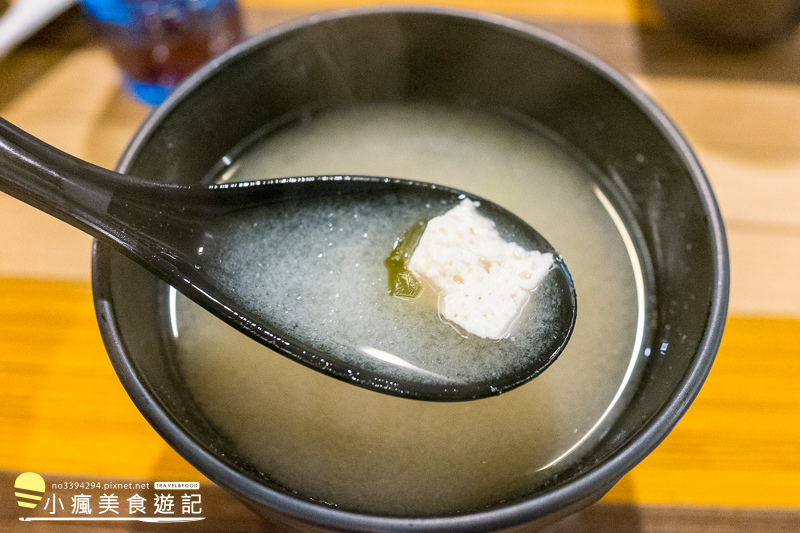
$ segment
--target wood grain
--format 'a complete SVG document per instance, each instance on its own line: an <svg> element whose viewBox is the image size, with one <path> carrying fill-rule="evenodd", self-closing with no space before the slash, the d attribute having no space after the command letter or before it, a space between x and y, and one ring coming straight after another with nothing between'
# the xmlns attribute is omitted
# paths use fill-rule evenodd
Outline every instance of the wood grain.
<svg viewBox="0 0 800 533"><path fill-rule="evenodd" d="M535 18L601 22L622 22L641 21L654 22L657 18L651 2L643 0L573 0L566 2L559 0L495 0L491 3L484 0L406 0L403 5L441 6L446 7L477 10L486 10ZM241 5L247 8L275 9L313 11L382 5L389 3L381 0L240 0Z"/></svg>
<svg viewBox="0 0 800 533"><path fill-rule="evenodd" d="M578 512L544 529L542 533L791 533L800 529L800 511L789 509L741 508L735 509L698 506L633 505L602 502ZM268 522L260 519L240 502L216 486L204 484L200 490L203 520L199 522L156 525L126 522L106 522L82 523L33 521L20 523L14 499L0 499L0 523L5 525L4 533L61 533L65 531L84 531L89 528L96 533L118 533L156 531L166 528L175 533L250 533L267 531L271 533L297 533L296 529L285 526L273 521ZM0 471L0 486L11 487L17 474L9 471ZM44 480L49 484L75 481L75 477L59 475L47 475ZM96 478L101 483L127 481L119 478ZM533 533L531 527L520 527L514 533ZM144 491L141 495L151 502L154 491ZM48 512L37 509L31 516L49 516ZM102 491L89 491L96 501ZM58 497L68 498L71 492L63 491ZM63 502L69 513L69 499ZM128 494L117 493L122 498ZM50 497L54 490L44 496Z"/></svg>
<svg viewBox="0 0 800 533"><path fill-rule="evenodd" d="M800 86L797 82L774 81L775 64L762 54L748 54L739 61L723 55L730 75L742 74L747 80L719 77L714 67L718 54L693 48L682 65L694 65L698 76L670 75L670 63L658 62L675 48L675 40L649 30L633 31L629 25L597 24L570 24L546 21L539 24L596 51L611 63L621 65L670 114L695 147L715 189L728 230L732 260L731 311L738 314L769 316L800 316L800 171ZM148 110L122 94L117 70L106 52L98 48L80 48L37 76L23 76L24 91L0 105L2 116L69 153L110 168ZM87 279L89 238L10 198L0 195L0 276ZM256 11L247 16L248 26L254 31L297 16L297 11ZM800 50L781 43L771 51L786 60L791 77L795 63L800 63ZM25 62L15 57L8 73L15 74ZM34 235L17 231L21 227L43 229ZM647 74L654 62L660 65L657 74ZM23 51L28 56L39 57L39 49ZM772 260L760 260L765 252Z"/></svg>
<svg viewBox="0 0 800 533"><path fill-rule="evenodd" d="M796 384L800 376L800 84L800 34L759 52L731 56L697 48L650 24L654 13L647 3L630 1L526 2L506 0L491 5L491 9L537 19L539 25L584 46L632 76L670 114L695 147L719 199L729 237L732 272L731 314L715 366L693 407L659 448L624 478L600 504L553 527L551 531L683 532L688 531L797 531L800 502L800 399ZM107 478L206 480L170 448L141 417L114 375L96 328L88 279L91 241L82 234L6 196L0 194L0 438L0 486L24 469L70 478L77 475ZM68 48L36 43L22 48L0 64L0 115L69 153L110 168L148 110L128 98L121 89L118 71L106 51L78 39ZM308 9L340 7L368 2L245 0L248 27L254 31L291 18ZM218 511L229 531L254 531L260 526L247 511L220 491ZM3 530L56 531L45 524L19 524L12 515L0 514ZM490 4L476 0L458 5L484 8Z"/></svg>
<svg viewBox="0 0 800 533"><path fill-rule="evenodd" d="M122 388L108 360L96 325L90 287L87 281L67 282L0 278L0 425L6 445L0 446L0 468L50 472L55 471L147 477L157 474L197 480L203 478L165 444L141 416Z"/></svg>
<svg viewBox="0 0 800 533"><path fill-rule="evenodd" d="M741 314L800 316L800 126L800 84L727 80L710 80L636 75L635 79L670 115L682 129L695 149L715 191L727 228L731 259L731 312Z"/></svg>
<svg viewBox="0 0 800 533"><path fill-rule="evenodd" d="M116 379L101 342L94 317L89 283L0 278L0 425L10 446L0 447L0 469L82 473L150 479L173 475L190 480L202 480L202 476L170 449L140 415ZM795 382L800 372L800 347L797 342L800 320L730 317L722 346L707 382L692 408L661 446L613 489L607 498L612 501L795 506L800 507L800 398Z"/></svg>

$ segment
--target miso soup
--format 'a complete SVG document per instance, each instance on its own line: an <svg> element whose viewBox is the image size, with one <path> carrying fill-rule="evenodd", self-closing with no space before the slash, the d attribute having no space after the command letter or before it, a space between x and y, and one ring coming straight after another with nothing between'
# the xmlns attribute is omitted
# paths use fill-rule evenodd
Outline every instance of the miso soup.
<svg viewBox="0 0 800 533"><path fill-rule="evenodd" d="M400 177L449 185L489 199L513 211L543 234L563 256L573 277L578 297L578 319L568 347L551 367L535 380L500 396L469 402L439 403L408 400L358 388L303 367L246 338L173 291L170 302L179 369L200 410L234 448L265 476L301 497L345 510L398 517L448 515L489 508L532 491L567 468L603 436L624 406L640 372L646 316L642 267L630 234L598 183L599 177L554 138L536 129L478 111L423 105L372 106L320 115L268 134L232 157L232 164L216 178L223 181L307 175L354 174ZM395 317L372 316L373 308L350 310L391 328ZM383 263L366 267L379 285L386 287ZM274 264L275 278L292 275L294 270Z"/></svg>

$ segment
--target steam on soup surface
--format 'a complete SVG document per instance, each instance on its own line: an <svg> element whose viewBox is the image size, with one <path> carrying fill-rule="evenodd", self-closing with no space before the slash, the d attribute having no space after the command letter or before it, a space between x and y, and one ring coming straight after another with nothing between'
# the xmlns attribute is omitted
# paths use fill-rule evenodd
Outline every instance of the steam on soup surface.
<svg viewBox="0 0 800 533"><path fill-rule="evenodd" d="M538 132L484 113L427 105L396 105L332 112L264 137L235 160L220 180L248 180L300 175L355 174L399 177L434 182L473 192L510 209L538 230L562 254L571 271L578 296L578 318L570 343L556 362L541 377L500 396L471 402L433 403L391 397L334 380L291 361L237 333L173 291L172 306L179 367L201 411L238 452L271 479L303 497L353 511L394 516L439 516L490 507L530 491L580 458L609 427L635 385L643 324L643 293L640 266L624 228L588 171L561 147ZM403 327L394 316L371 316L372 309L353 309L353 315ZM377 284L386 289L386 271L381 261L374 268ZM273 274L285 267L273 264Z"/></svg>

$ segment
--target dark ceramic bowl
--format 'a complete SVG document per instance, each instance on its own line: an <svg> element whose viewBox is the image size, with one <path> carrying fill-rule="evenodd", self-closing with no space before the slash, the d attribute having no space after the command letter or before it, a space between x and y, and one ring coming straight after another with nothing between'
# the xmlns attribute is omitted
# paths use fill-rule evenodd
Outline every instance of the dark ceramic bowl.
<svg viewBox="0 0 800 533"><path fill-rule="evenodd" d="M689 145L664 112L627 79L572 45L525 24L496 17L428 9L379 9L326 15L272 29L208 65L189 80L145 122L120 161L119 170L173 184L199 180L246 137L298 114L384 102L436 102L515 114L543 125L578 151L583 159L612 181L648 264L650 356L637 389L613 427L585 457L557 478L532 489L528 494L485 510L454 516L397 518L349 512L317 503L269 480L237 455L199 413L174 371L165 326L166 286L131 261L102 245L96 244L93 267L94 296L99 323L112 363L135 404L166 441L210 479L242 499L255 510L278 521L348 531L493 531L525 523L547 524L597 500L662 441L686 411L707 377L720 342L726 315L729 279L727 248L720 214L708 181ZM659 346L680 337L665 354Z"/></svg>
<svg viewBox="0 0 800 533"><path fill-rule="evenodd" d="M789 35L800 23L800 3L796 0L738 0L734 2L727 0L656 0L656 6L662 18L672 27L696 41L717 48L743 51L767 44Z"/></svg>

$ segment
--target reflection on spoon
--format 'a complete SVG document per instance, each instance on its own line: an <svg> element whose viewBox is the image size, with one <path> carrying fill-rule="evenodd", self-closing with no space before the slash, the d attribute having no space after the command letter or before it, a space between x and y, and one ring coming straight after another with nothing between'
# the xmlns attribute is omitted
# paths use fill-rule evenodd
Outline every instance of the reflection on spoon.
<svg viewBox="0 0 800 533"><path fill-rule="evenodd" d="M407 369L411 370L412 372L430 376L437 380L446 383L453 383L454 381L446 376L440 375L415 366L401 358L385 351L370 347L361 347L360 351L378 360Z"/></svg>
<svg viewBox="0 0 800 533"><path fill-rule="evenodd" d="M517 320L513 333L499 340L463 335L438 319L437 310L422 303L411 305L387 294L384 261L397 238L418 220L430 220L470 196L461 191L409 180L358 176L319 176L214 185L178 186L151 183L103 169L69 156L0 119L0 189L112 245L233 327L288 357L311 368L359 386L389 394L423 400L450 401L469 400L498 394L531 380L553 362L566 345L575 322L576 298L570 275L552 245L519 218L491 202L479 198L481 215L493 221L502 237L528 249L552 254L558 260L531 294L526 313Z"/></svg>

